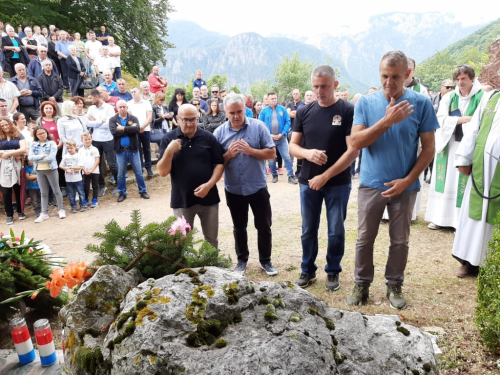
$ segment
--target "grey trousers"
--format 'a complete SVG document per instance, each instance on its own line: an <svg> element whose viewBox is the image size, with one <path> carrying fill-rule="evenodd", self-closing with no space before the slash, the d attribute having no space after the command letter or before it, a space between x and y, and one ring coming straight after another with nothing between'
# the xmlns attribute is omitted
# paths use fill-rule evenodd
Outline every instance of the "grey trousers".
<svg viewBox="0 0 500 375"><path fill-rule="evenodd" d="M381 194L383 190L375 189L360 185L358 192L358 236L356 245L355 266L355 283L371 284L374 278L374 263L373 258L374 244L385 207L387 206L389 217L389 232L390 242L388 259L386 264L385 275L388 285L402 285L404 281L404 273L408 257L410 228L412 212L415 202L418 190L405 191L396 197L384 198Z"/></svg>
<svg viewBox="0 0 500 375"><path fill-rule="evenodd" d="M197 214L201 223L202 232L206 241L216 248L218 248L219 211L219 203L209 206L204 206L199 204L186 208L174 208L173 211L174 215L178 217L183 215L188 223L194 228L194 219Z"/></svg>
<svg viewBox="0 0 500 375"><path fill-rule="evenodd" d="M54 194L56 198L58 209L60 210L64 208L63 203L63 199L61 191L59 185L59 178L58 169L52 170L37 170L37 180L40 188L41 200L41 205L42 213L49 213L48 207L49 189L49 184L52 189Z"/></svg>

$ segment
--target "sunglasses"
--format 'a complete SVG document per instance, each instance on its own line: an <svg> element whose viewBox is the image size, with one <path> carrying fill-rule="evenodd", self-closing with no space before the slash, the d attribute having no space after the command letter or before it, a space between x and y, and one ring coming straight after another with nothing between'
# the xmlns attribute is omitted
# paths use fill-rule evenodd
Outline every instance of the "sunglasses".
<svg viewBox="0 0 500 375"><path fill-rule="evenodd" d="M212 93L218 93L220 91L212 91Z"/></svg>
<svg viewBox="0 0 500 375"><path fill-rule="evenodd" d="M447 89L455 89L455 86L441 86Z"/></svg>
<svg viewBox="0 0 500 375"><path fill-rule="evenodd" d="M193 105L198 106L202 104L199 103L193 103Z"/></svg>

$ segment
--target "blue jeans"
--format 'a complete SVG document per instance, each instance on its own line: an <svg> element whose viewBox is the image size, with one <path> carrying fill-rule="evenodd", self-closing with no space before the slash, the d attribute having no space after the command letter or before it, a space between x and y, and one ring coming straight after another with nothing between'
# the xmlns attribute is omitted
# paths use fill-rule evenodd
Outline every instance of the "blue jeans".
<svg viewBox="0 0 500 375"><path fill-rule="evenodd" d="M87 205L87 203L85 200L85 195L83 187L83 182L82 180L75 182L67 182L66 188L67 188L71 208L76 207L75 192L78 192L79 198L80 207L83 207Z"/></svg>
<svg viewBox="0 0 500 375"><path fill-rule="evenodd" d="M288 176L292 176L294 175L293 170L293 165L290 157L288 145L286 137L283 137L283 138L279 140L274 142L285 163L285 168L286 166ZM277 159L275 159L270 162L270 167L272 175L277 175L276 160Z"/></svg>
<svg viewBox="0 0 500 375"><path fill-rule="evenodd" d="M308 185L300 184L300 188L302 223L302 234L301 238L303 253L301 267L303 273L314 274L317 269L315 262L318 252L318 230L320 222L322 204L324 199L327 212L328 230L328 240L325 271L328 274L339 274L342 270L340 263L344 254L345 242L345 233L344 222L346 218L347 208L351 188L351 184L336 186L325 186L318 191L312 190Z"/></svg>
<svg viewBox="0 0 500 375"><path fill-rule="evenodd" d="M125 175L127 171L127 163L130 163L134 172L138 186L140 194L148 192L147 190L141 166L141 162L140 158L139 151L134 152L130 150L125 150L123 149L116 154L116 160L118 172L117 181L117 187L121 195L127 195L126 190L126 179Z"/></svg>

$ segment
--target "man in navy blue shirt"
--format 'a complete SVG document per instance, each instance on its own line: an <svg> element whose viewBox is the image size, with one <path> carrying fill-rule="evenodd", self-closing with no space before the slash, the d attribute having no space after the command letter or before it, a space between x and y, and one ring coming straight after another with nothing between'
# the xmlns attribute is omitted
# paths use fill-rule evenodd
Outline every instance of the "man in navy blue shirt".
<svg viewBox="0 0 500 375"><path fill-rule="evenodd" d="M109 33L106 32L106 30L105 26L101 26L101 32L97 34L97 40L100 41L103 46L108 46L109 44L108 39Z"/></svg>
<svg viewBox="0 0 500 375"><path fill-rule="evenodd" d="M227 204L230 210L233 222L233 232L238 263L234 271L241 273L245 272L249 256L247 228L249 205L252 210L254 217L254 221L258 234L258 241L259 259L261 266L269 276L276 275L277 272L272 265L271 260L272 241L271 222L272 214L266 176L265 161L275 158L276 154L274 142L264 122L245 116L245 97L239 94L231 93L226 96L224 102L225 110L228 121L220 126L215 130L214 135L224 150L225 175L224 179Z"/></svg>
<svg viewBox="0 0 500 375"><path fill-rule="evenodd" d="M121 78L116 81L116 84L118 88L118 89L111 92L110 96L117 97L118 97L123 100L128 101L133 99L131 94L127 90L127 84L125 80L126 79Z"/></svg>
<svg viewBox="0 0 500 375"><path fill-rule="evenodd" d="M407 303L402 292L404 273L408 257L410 228L413 207L420 187L418 178L434 156L435 145L434 132L439 126L435 112L429 98L410 89L405 89L404 83L411 73L406 55L400 51L390 51L383 56L379 68L382 90L360 98L356 105L351 137L352 146L357 150L363 149L362 167L360 173L360 185L358 193L358 234L355 261L355 285L352 295L348 296L346 303L350 305L360 305L366 302L369 296L369 288L374 278L373 250L383 212L387 206L390 224L389 230L390 242L388 258L385 270L387 294L391 307L397 309L404 309ZM417 152L421 141L421 152Z"/></svg>

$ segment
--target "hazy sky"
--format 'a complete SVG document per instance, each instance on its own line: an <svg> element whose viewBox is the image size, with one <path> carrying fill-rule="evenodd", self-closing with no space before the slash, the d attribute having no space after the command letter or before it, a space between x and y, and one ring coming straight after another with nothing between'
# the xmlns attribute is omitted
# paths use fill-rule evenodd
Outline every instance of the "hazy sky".
<svg viewBox="0 0 500 375"><path fill-rule="evenodd" d="M364 29L370 16L391 12L411 12L422 13L434 11L449 13L451 17L460 20L465 26L494 21L500 14L492 9L498 9L498 0L486 0L476 3L468 2L470 6L456 6L462 2L455 0L408 0L404 1L372 0L300 0L215 0L171 0L171 4L177 11L171 14L171 19L192 21L207 29L231 36L246 32L256 32L264 36L279 33L289 35L316 35L324 33L333 34L346 34L359 32Z"/></svg>

